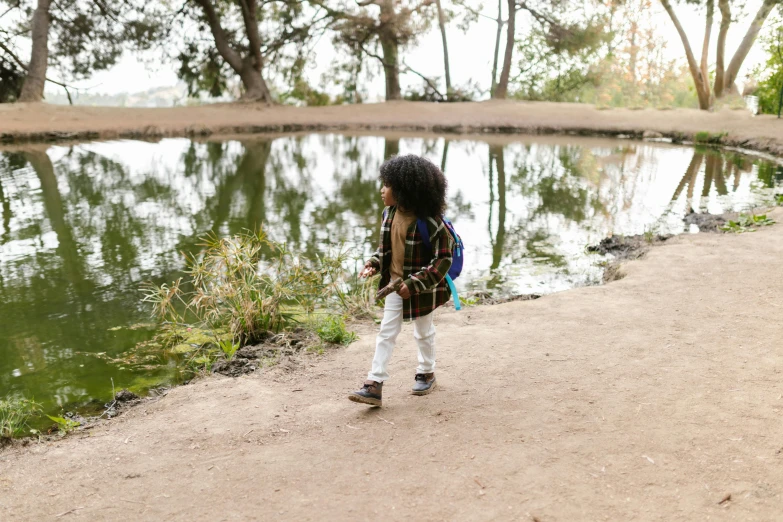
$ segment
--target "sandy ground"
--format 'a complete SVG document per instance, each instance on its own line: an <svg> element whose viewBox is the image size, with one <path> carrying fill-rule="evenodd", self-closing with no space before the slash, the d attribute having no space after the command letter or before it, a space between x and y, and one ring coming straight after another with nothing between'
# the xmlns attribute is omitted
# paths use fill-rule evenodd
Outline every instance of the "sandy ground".
<svg viewBox="0 0 783 522"><path fill-rule="evenodd" d="M0 451L0 520L476 520L573 521L780 520L783 513L783 365L781 308L783 288L783 226L779 225L750 234L682 236L652 250L646 258L623 265L627 276L606 286L577 289L532 301L437 312L440 389L426 397L408 396L415 366L415 348L410 327L405 327L394 360L382 410L350 403L344 396L363 380L373 349L373 330L367 326L360 340L347 348L304 359L299 366L236 379L211 378L172 390L163 400L137 408L112 423L58 442Z"/></svg>
<svg viewBox="0 0 783 522"><path fill-rule="evenodd" d="M724 109L713 113L695 110L631 110L623 109L599 110L590 105L535 102L487 101L487 102L446 104L402 102L345 106L299 108L256 104L231 104L163 109L139 109L59 106L43 104L0 104L0 142L43 141L76 139L153 138L168 136L199 136L223 134L325 130L379 130L388 129L450 133L490 132L537 133L569 132L583 134L629 135L639 137L646 131L660 133L668 137L691 139L696 132L727 133L722 139L723 144L783 155L783 121L770 116L751 116L748 111Z"/></svg>

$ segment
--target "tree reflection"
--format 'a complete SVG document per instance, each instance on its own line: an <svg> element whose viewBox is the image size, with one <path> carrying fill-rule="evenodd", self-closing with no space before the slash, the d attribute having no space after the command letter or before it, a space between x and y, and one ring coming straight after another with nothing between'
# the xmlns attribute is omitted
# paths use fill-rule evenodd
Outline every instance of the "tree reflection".
<svg viewBox="0 0 783 522"><path fill-rule="evenodd" d="M691 160L675 190L671 198L672 203L676 202L687 188L686 197L688 212L693 212L694 195L699 188L701 189L700 198L707 198L711 194L713 185L718 196L727 196L730 192L727 180L731 180L731 191L735 193L740 184L742 174L752 171L753 164L748 159L735 154L725 154L719 151L696 148ZM697 186L702 166L704 166L704 177L701 186ZM765 164L761 164L759 179L765 181L761 175L761 169L765 168ZM775 182L770 182L766 186L773 186Z"/></svg>

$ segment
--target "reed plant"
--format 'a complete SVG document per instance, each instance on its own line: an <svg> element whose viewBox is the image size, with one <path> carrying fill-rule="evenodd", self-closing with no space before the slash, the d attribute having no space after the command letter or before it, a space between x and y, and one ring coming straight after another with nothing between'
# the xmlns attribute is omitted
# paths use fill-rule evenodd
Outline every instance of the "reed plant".
<svg viewBox="0 0 783 522"><path fill-rule="evenodd" d="M170 284L146 285L144 301L152 304L153 314L177 328L194 321L211 332L229 332L221 337L216 336L214 343L230 358L238 347L257 342L298 325L311 323L314 315L348 315L364 317L374 304L368 283L359 281L355 275L348 276L345 268L348 258L344 250L310 259L294 254L283 244L271 240L260 230L222 238L210 234L201 240L202 251L188 256L187 276Z"/></svg>

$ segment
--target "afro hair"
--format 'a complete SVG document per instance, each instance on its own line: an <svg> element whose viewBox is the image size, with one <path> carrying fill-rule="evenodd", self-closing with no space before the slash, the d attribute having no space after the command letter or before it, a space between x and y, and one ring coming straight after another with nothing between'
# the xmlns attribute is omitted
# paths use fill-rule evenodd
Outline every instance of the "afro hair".
<svg viewBox="0 0 783 522"><path fill-rule="evenodd" d="M412 212L419 218L435 217L440 216L444 213L446 205L446 197L447 181L440 168L425 158L414 155L393 156L381 165L379 177L383 185L391 189L399 207Z"/></svg>

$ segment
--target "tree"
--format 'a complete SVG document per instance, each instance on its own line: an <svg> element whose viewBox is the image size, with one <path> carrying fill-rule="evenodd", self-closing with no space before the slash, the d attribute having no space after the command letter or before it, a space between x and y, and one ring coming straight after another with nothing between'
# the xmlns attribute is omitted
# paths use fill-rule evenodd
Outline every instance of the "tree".
<svg viewBox="0 0 783 522"><path fill-rule="evenodd" d="M435 0L437 8L439 29L440 30L442 42L444 59L444 67L447 97L451 95L452 89L449 58L446 32L445 25L445 15L442 6L441 0Z"/></svg>
<svg viewBox="0 0 783 522"><path fill-rule="evenodd" d="M435 0L419 0L418 3L407 0L357 0L358 11L344 11L338 15L339 19L336 26L338 42L348 47L354 55L360 58L364 56L374 58L381 64L384 74L386 87L385 97L387 101L401 99L400 74L404 72L411 72L421 77L437 92L430 79L410 69L400 57L400 48L413 43L417 35L423 33L429 25L428 9ZM374 14L370 9L378 7L378 11ZM382 54L378 54L377 46L380 46Z"/></svg>
<svg viewBox="0 0 783 522"><path fill-rule="evenodd" d="M691 75L695 85L701 110L709 110L713 104L713 90L715 97L720 98L727 94L737 93L736 81L737 76L765 21L779 0L763 0L735 53L727 66L725 66L725 48L726 36L732 21L731 0L718 0L718 5L721 15L721 22L716 45L716 65L714 86L710 87L710 78L708 66L708 57L715 7L715 0L684 0L688 3L704 5L705 9L705 30L702 47L701 61L697 62L686 33L675 12L670 0L661 0L662 5L671 19L681 39Z"/></svg>
<svg viewBox="0 0 783 522"><path fill-rule="evenodd" d="M186 25L180 16L196 21L198 31L172 32L169 39L175 42L184 41L184 46L176 45L180 50L178 57L181 65L177 75L187 83L189 94L195 96L205 91L214 96L221 96L226 90L231 78L238 77L242 87L241 99L245 101L262 101L271 104L273 97L269 82L270 75L276 72L284 73L292 85L301 79L305 56L311 51L306 46L313 36L325 30L332 15L318 3L293 0L186 0L184 7L175 13L173 26ZM202 36L206 32L211 35L211 42L205 41Z"/></svg>
<svg viewBox="0 0 783 522"><path fill-rule="evenodd" d="M600 16L586 16L586 9L575 9L567 2L560 0L507 0L508 7L507 36L503 64L499 80L493 92L492 98L503 99L507 97L516 40L516 11L526 11L532 20L545 35L545 41L554 53L575 53L595 44L601 36L604 22ZM497 23L500 28L502 22L499 14Z"/></svg>
<svg viewBox="0 0 783 522"><path fill-rule="evenodd" d="M772 114L776 113L779 119L783 108L783 8L780 8L780 14L772 25L769 32L762 39L768 57L766 62L754 70L753 76L760 79L755 92L759 99L759 112Z"/></svg>
<svg viewBox="0 0 783 522"><path fill-rule="evenodd" d="M15 68L24 72L25 78L18 97L19 101L37 102L42 100L46 81L68 88L66 83L54 80L48 76L49 67L53 66L65 77L71 80L79 80L87 77L97 70L105 69L113 65L126 49L141 50L148 49L157 41L160 28L159 5L137 0L109 3L104 0L58 0L37 0L33 9L32 0L0 0L0 5L7 5L6 13L15 13L18 21L13 29L0 31L0 52L6 63L12 62ZM29 61L24 61L16 50L16 40L31 37L31 53ZM32 12L32 17L28 19L28 12Z"/></svg>

